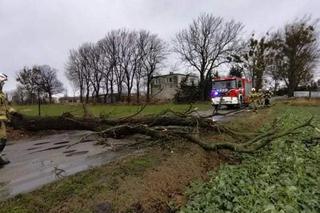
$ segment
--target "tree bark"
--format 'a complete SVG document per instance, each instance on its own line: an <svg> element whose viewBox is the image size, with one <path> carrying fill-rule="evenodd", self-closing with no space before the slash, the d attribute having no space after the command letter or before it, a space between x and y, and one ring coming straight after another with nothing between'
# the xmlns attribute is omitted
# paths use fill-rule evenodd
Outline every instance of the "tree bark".
<svg viewBox="0 0 320 213"><path fill-rule="evenodd" d="M136 100L139 105L140 101L140 82L137 78L136 82L137 92L136 90L137 94L136 95L137 99L138 100Z"/></svg>
<svg viewBox="0 0 320 213"><path fill-rule="evenodd" d="M150 103L150 94L151 80L151 76L147 76L147 89L146 94L147 92L146 97L146 102L149 103Z"/></svg>

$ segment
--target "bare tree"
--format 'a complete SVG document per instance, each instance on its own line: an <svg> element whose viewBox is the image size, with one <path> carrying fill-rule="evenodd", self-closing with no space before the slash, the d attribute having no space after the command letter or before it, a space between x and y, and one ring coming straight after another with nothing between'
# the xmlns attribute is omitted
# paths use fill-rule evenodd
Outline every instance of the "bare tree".
<svg viewBox="0 0 320 213"><path fill-rule="evenodd" d="M48 65L41 65L43 66L39 66L33 67L40 70L40 86L42 91L47 94L49 99L49 103L52 103L52 95L63 92L64 89L63 86L62 82L57 78L57 70L53 68Z"/></svg>
<svg viewBox="0 0 320 213"><path fill-rule="evenodd" d="M58 80L57 75L57 70L53 68L48 65L43 65L39 66L35 65L32 69L25 67L17 74L17 81L19 82L19 86L18 86L20 90L24 90L28 94L31 99L31 103L34 103L34 99L37 95L39 100L41 95L45 95L49 98L49 102L52 103L52 95L63 91L63 86L62 82Z"/></svg>
<svg viewBox="0 0 320 213"><path fill-rule="evenodd" d="M174 51L179 55L181 60L199 72L200 76L200 80L199 84L201 93L201 100L205 100L207 97L207 93L213 72L214 69L225 63L228 63L232 59L229 57L239 50L239 37L243 28L242 24L233 20L229 21L225 21L220 17L215 17L210 14L202 14L190 24L188 28L181 31L177 34L174 43Z"/></svg>
<svg viewBox="0 0 320 213"><path fill-rule="evenodd" d="M95 102L100 102L99 96L100 94L101 85L103 77L101 60L100 59L101 55L100 50L97 45L89 43L87 49L88 47L87 58L87 63L90 75L90 79L93 90L93 95L91 96L95 97Z"/></svg>
<svg viewBox="0 0 320 213"><path fill-rule="evenodd" d="M132 88L134 84L134 78L136 73L137 65L137 57L139 57L136 47L136 39L137 37L135 32L130 32L126 30L122 30L120 36L120 45L119 62L120 72L123 72L124 76L124 83L126 87L127 93L127 101L130 102L131 100L131 94Z"/></svg>
<svg viewBox="0 0 320 213"><path fill-rule="evenodd" d="M142 64L143 74L145 76L146 82L146 86L147 90L146 92L147 102L151 101L150 100L150 86L152 78L155 73L159 68L162 63L166 58L167 52L167 50L165 42L156 35L154 34L146 33L145 38L146 41L144 46L141 46L142 50L143 58Z"/></svg>
<svg viewBox="0 0 320 213"><path fill-rule="evenodd" d="M20 88L23 88L27 95L30 103L34 104L36 100L37 95L39 100L40 96L40 92L41 94L43 91L41 87L41 80L40 71L35 65L33 68L25 67L21 70L18 72L16 80L18 81Z"/></svg>
<svg viewBox="0 0 320 213"><path fill-rule="evenodd" d="M12 101L15 103L20 104L24 104L26 100L26 93L23 87L19 85L18 85L16 89L14 91L12 97Z"/></svg>
<svg viewBox="0 0 320 213"><path fill-rule="evenodd" d="M137 39L136 43L137 53L138 57L136 57L136 63L137 67L135 75L136 89L136 95L137 103L141 102L140 101L140 86L145 76L143 70L143 64L145 60L146 54L146 49L148 38L150 34L150 33L144 30L142 30L137 33Z"/></svg>
<svg viewBox="0 0 320 213"><path fill-rule="evenodd" d="M91 75L92 71L92 67L90 63L90 56L89 56L91 49L91 44L89 43L85 43L81 45L78 51L79 53L79 59L82 70L82 74L84 82L85 93L85 102L88 103L89 101L90 93L92 85Z"/></svg>
<svg viewBox="0 0 320 213"><path fill-rule="evenodd" d="M300 84L309 82L312 78L312 74L316 67L320 56L320 52L318 40L317 21L312 21L310 17L305 17L285 26L284 30L278 31L274 36L272 43L273 53L272 51L273 65L277 67L277 76L284 81L288 89L288 96L293 96L294 91Z"/></svg>
<svg viewBox="0 0 320 213"><path fill-rule="evenodd" d="M81 64L79 53L79 52L75 50L71 50L69 54L68 63L67 61L66 69L66 73L65 73L69 81L71 81L75 87L77 87L79 90L80 101L82 104L83 100L84 92L85 85L83 72L83 68Z"/></svg>
<svg viewBox="0 0 320 213"><path fill-rule="evenodd" d="M109 91L113 93L113 72L111 66L112 61L110 59L108 52L109 47L108 38L106 37L97 42L97 48L100 54L99 65L101 69L100 70L102 77L102 88L104 91L104 103L107 103L108 99ZM112 88L112 89L110 88L111 86ZM113 96L113 95L114 94L110 95Z"/></svg>
<svg viewBox="0 0 320 213"><path fill-rule="evenodd" d="M109 57L111 57L112 65L111 64L112 73L111 73L114 78L114 80L116 84L118 96L118 100L121 100L122 96L124 77L125 79L125 74L123 70L123 65L121 65L123 59L121 59L121 46L123 34L126 34L126 30L114 30L109 33L108 38L110 47L109 48Z"/></svg>
<svg viewBox="0 0 320 213"><path fill-rule="evenodd" d="M102 67L102 71L104 78L105 87L109 87L108 91L108 93L110 89L110 99L112 103L114 101L114 97L115 83L117 89L118 95L118 99L120 99L122 91L122 86L124 75L120 70L119 61L120 55L119 57L120 51L120 38L121 30L115 30L110 32L104 37L104 38L99 41L98 42L98 46L100 50L101 55L100 62ZM105 97L105 102L106 100L106 95Z"/></svg>

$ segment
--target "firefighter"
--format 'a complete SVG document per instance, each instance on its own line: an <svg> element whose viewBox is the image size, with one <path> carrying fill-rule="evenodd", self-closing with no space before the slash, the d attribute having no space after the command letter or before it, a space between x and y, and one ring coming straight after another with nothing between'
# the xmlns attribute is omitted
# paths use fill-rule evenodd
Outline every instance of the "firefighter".
<svg viewBox="0 0 320 213"><path fill-rule="evenodd" d="M264 93L262 89L259 89L257 93L257 97L258 101L257 99L258 105L259 106L263 106L264 104Z"/></svg>
<svg viewBox="0 0 320 213"><path fill-rule="evenodd" d="M6 145L7 140L6 131L6 122L8 122L9 118L9 114L14 113L16 112L12 109L12 108L8 106L5 94L3 92L3 87L6 80L7 82L7 75L0 73L0 166L4 165L9 163L9 161L3 157L2 151L3 151Z"/></svg>
<svg viewBox="0 0 320 213"><path fill-rule="evenodd" d="M268 89L266 89L263 94L264 98L264 105L266 106L270 106L271 102L272 92Z"/></svg>
<svg viewBox="0 0 320 213"><path fill-rule="evenodd" d="M255 88L252 88L251 91L249 98L250 102L251 103L254 110L256 110L258 106L258 101L259 97L257 92L256 92Z"/></svg>

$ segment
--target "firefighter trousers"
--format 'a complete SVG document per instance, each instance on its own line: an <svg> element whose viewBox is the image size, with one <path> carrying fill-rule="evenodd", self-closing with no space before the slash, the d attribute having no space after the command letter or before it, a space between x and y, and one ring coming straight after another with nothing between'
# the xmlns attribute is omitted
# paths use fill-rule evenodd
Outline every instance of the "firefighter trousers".
<svg viewBox="0 0 320 213"><path fill-rule="evenodd" d="M7 140L6 133L6 125L4 121L0 121L0 156L1 154L1 153L4 149L6 145Z"/></svg>

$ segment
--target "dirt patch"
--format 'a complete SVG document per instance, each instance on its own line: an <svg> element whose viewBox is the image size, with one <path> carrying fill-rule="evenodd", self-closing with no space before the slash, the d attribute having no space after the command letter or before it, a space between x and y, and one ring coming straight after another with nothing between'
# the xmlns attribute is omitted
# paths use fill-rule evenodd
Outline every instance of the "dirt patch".
<svg viewBox="0 0 320 213"><path fill-rule="evenodd" d="M7 128L7 136L9 141L13 141L22 139L26 138L30 138L34 135L32 133L27 131L21 130L16 130L12 128L8 127L10 128Z"/></svg>
<svg viewBox="0 0 320 213"><path fill-rule="evenodd" d="M215 169L225 160L219 153L207 153L195 146L191 146L190 149L186 149L186 151L171 155L157 167L146 172L143 177L143 181L140 181L138 188L132 183L139 180L132 179L127 181L119 190L124 192L129 189L133 192L138 192L137 201L129 208L135 211L146 212L169 212L182 206L186 202L184 192L189 183L195 180L202 180L207 178L207 171ZM125 200L120 201L125 203Z"/></svg>

